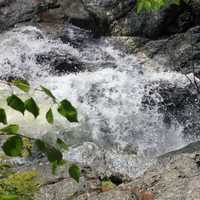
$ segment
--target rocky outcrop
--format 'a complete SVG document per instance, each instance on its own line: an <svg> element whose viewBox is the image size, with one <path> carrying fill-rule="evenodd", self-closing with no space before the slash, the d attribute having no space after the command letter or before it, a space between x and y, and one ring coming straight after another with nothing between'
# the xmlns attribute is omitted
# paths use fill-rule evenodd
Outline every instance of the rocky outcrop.
<svg viewBox="0 0 200 200"><path fill-rule="evenodd" d="M49 65L50 71L50 73L55 74L74 73L84 70L84 68L83 63L82 63L74 56L70 54L63 54L65 55L56 54L56 52L49 52L49 53L45 55L45 54L36 55L36 64L45 65Z"/></svg>
<svg viewBox="0 0 200 200"><path fill-rule="evenodd" d="M82 176L80 184L78 185L72 180L66 177L63 179L50 175L46 182L51 184L46 184L41 188L41 192L38 196L38 199L42 200L46 198L49 200L53 200L56 194L59 199L68 198L73 198L79 200L87 199L88 200L109 200L111 199L128 200L132 199L137 200L142 197L145 200L175 200L179 199L188 200L199 200L200 196L200 153L199 142L196 142L176 151L168 153L158 158L156 165L148 169L143 176L138 177L134 179L124 179L122 184L111 189L104 193L101 188L102 186L97 174L89 168L82 168ZM44 165L40 165L36 169L44 173ZM50 173L49 165L45 165L46 173Z"/></svg>
<svg viewBox="0 0 200 200"><path fill-rule="evenodd" d="M183 3L181 6L172 5L158 12L144 12L140 14L136 14L135 10L133 9L124 16L113 22L111 30L112 34L116 35L131 36L140 36L149 38L156 39L160 37L172 35L172 34L184 32L190 28L194 26L199 25L200 21L199 20L199 14L200 6L198 0L194 0L188 5Z"/></svg>
<svg viewBox="0 0 200 200"><path fill-rule="evenodd" d="M199 137L200 123L200 102L198 93L195 89L195 85L189 85L185 87L176 86L166 82L162 82L158 83L155 83L155 86L152 84L146 86L146 93L143 98L143 104L144 108L152 109L154 107L158 107L158 112L165 114L163 119L167 126L171 126L174 121L178 121L178 123L182 125L184 134L188 138L194 138Z"/></svg>
<svg viewBox="0 0 200 200"><path fill-rule="evenodd" d="M138 53L138 57L141 52L147 57L151 59L156 65L162 66L162 70L167 71L176 71L180 72L184 74L194 73L199 78L200 68L200 26L197 26L190 29L184 33L175 34L163 39L154 40L150 40L146 38L140 37L115 37L115 46L122 49L129 53L134 53L134 54Z"/></svg>
<svg viewBox="0 0 200 200"><path fill-rule="evenodd" d="M147 56L153 59L157 62L162 65L167 69L165 70L172 70L179 71L186 74L194 71L197 75L199 74L200 70L199 66L200 62L200 26L196 26L185 33L179 34L174 35L165 39L153 41L151 41L144 45L144 48L142 48L142 52L143 50Z"/></svg>
<svg viewBox="0 0 200 200"><path fill-rule="evenodd" d="M0 3L0 31L6 30L8 28L13 26L18 23L27 21L31 20L39 13L49 9L58 7L57 0L41 0L43 1L35 0L1 0Z"/></svg>

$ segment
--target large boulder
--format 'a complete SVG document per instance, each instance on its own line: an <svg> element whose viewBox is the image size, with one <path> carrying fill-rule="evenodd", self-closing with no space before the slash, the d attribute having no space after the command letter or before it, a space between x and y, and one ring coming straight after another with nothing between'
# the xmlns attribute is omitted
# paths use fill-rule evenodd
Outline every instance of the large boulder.
<svg viewBox="0 0 200 200"><path fill-rule="evenodd" d="M174 70L179 71L186 74L189 73L193 72L197 75L197 77L200 72L200 38L200 26L196 26L185 33L179 34L174 35L168 38L159 40L151 41L147 43L146 44L142 50L149 57L153 59L160 64L165 67L166 70Z"/></svg>
<svg viewBox="0 0 200 200"><path fill-rule="evenodd" d="M114 45L127 52L133 54L131 53L137 54L137 57L144 56L144 61L143 63L147 68L152 67L157 68L166 71L175 71L180 72L184 74L189 74L194 72L195 76L200 77L200 26L197 26L190 29L184 33L180 33L172 35L166 38L154 40L147 39L142 37L115 37L115 41ZM150 59L153 64L149 64Z"/></svg>
<svg viewBox="0 0 200 200"><path fill-rule="evenodd" d="M143 12L137 15L134 8L124 16L113 21L111 27L111 31L113 35L134 36L140 36L149 38L154 39L161 37L183 32L194 26L199 24L199 16L200 6L198 0L193 0L190 5L185 4L179 5L181 6L172 5L157 12Z"/></svg>
<svg viewBox="0 0 200 200"><path fill-rule="evenodd" d="M17 23L18 23L30 20L34 18L35 15L48 9L58 7L57 0L40 0L42 1L36 0L1 0L0 3L0 31L6 30L8 28L13 26Z"/></svg>
<svg viewBox="0 0 200 200"><path fill-rule="evenodd" d="M198 138L200 129L200 101L198 93L196 90L195 85L189 85L185 87L176 86L167 82L163 82L159 83L151 84L146 86L146 92L143 98L142 102L144 106L144 109L152 109L153 107L157 107L159 112L163 113L164 117L163 120L167 126L171 126L175 121L182 125L184 134L187 139L194 138Z"/></svg>

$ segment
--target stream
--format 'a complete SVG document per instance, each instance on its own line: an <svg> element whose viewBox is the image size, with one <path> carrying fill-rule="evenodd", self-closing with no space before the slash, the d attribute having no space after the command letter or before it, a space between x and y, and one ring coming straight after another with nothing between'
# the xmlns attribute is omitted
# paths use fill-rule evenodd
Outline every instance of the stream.
<svg viewBox="0 0 200 200"><path fill-rule="evenodd" d="M155 68L156 63L150 62L151 64L143 65L143 58L136 55L126 53L115 46L109 37L95 38L88 32L72 26L66 26L65 31L65 38L57 39L53 39L37 28L32 26L22 26L13 29L0 35L0 77L19 77L28 79L33 87L43 85L51 90L58 99L68 98L77 109L78 113L79 123L71 124L55 113L55 122L53 126L47 124L44 117L45 113L52 104L50 100L45 98L42 94L33 94L41 105L41 115L38 119L34 120L30 114L25 114L25 119L21 119L20 115L13 111L7 108L9 115L9 121L21 124L23 134L28 134L34 137L44 137L50 140L58 135L64 139L71 147L69 153L65 154L66 158L90 165L99 166L101 160L106 159L105 165L108 169L131 176L136 176L142 174L147 167L154 163L156 157L163 154L180 148L197 139L195 138L189 139L183 135L183 127L175 118L168 126L165 122L163 113L159 111L159 103L163 101L162 97L159 93L155 93L151 96L154 100L155 104L151 109L144 109L143 99L145 94L160 86L160 82L166 82L181 88L186 87L189 83L188 79L181 73L163 70L162 66ZM75 73L69 73L67 69L57 74L52 63L58 62L60 58L63 63L66 59L66 55L71 58L72 64L76 61L78 68ZM5 106L4 103L5 97L8 93L8 88L2 85L0 89L1 96L0 98L1 106Z"/></svg>

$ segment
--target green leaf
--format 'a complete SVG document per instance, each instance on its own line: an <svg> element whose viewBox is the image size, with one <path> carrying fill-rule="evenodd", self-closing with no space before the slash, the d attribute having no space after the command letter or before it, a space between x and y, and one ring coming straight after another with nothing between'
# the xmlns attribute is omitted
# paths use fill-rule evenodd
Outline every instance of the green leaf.
<svg viewBox="0 0 200 200"><path fill-rule="evenodd" d="M75 180L79 183L80 177L81 172L80 169L77 165L73 164L69 169L69 175Z"/></svg>
<svg viewBox="0 0 200 200"><path fill-rule="evenodd" d="M43 86L40 86L42 90L48 97L52 98L53 102L56 103L56 98L52 93L50 90Z"/></svg>
<svg viewBox="0 0 200 200"><path fill-rule="evenodd" d="M25 104L25 109L34 115L35 118L37 118L39 114L39 108L34 99L33 98L29 98L31 99L26 100L24 104Z"/></svg>
<svg viewBox="0 0 200 200"><path fill-rule="evenodd" d="M46 118L48 123L51 124L55 123L54 122L54 119L52 109L50 108L46 114Z"/></svg>
<svg viewBox="0 0 200 200"><path fill-rule="evenodd" d="M36 145L39 151L41 151L41 152L46 154L46 146L45 142L39 139L38 138L35 142Z"/></svg>
<svg viewBox="0 0 200 200"><path fill-rule="evenodd" d="M14 85L23 91L27 93L28 91L29 93L30 88L30 84L25 80L14 80L12 81L13 85Z"/></svg>
<svg viewBox="0 0 200 200"><path fill-rule="evenodd" d="M55 175L56 173L56 171L58 167L58 163L59 162L55 161L51 163L52 174Z"/></svg>
<svg viewBox="0 0 200 200"><path fill-rule="evenodd" d="M67 121L74 122L78 122L77 116L77 112L76 110L69 101L65 99L66 100L61 101L58 108L58 112L67 119L69 120Z"/></svg>
<svg viewBox="0 0 200 200"><path fill-rule="evenodd" d="M140 13L144 8L144 4L145 0L141 0L137 2L137 13Z"/></svg>
<svg viewBox="0 0 200 200"><path fill-rule="evenodd" d="M22 113L23 114L24 114L25 108L24 102L17 96L13 94L14 95L12 95L7 98L7 102L8 106L9 106L14 109Z"/></svg>
<svg viewBox="0 0 200 200"><path fill-rule="evenodd" d="M15 124L11 124L7 126L1 129L0 128L0 132L8 134L13 135L17 134L19 130L19 125Z"/></svg>
<svg viewBox="0 0 200 200"><path fill-rule="evenodd" d="M62 140L59 138L58 138L56 142L60 148L61 149L68 150L69 148L67 144Z"/></svg>
<svg viewBox="0 0 200 200"><path fill-rule="evenodd" d="M3 194L1 195L0 196L0 200L19 200L19 197L17 195L11 194Z"/></svg>
<svg viewBox="0 0 200 200"><path fill-rule="evenodd" d="M9 156L15 157L17 156L21 156L23 148L23 142L21 137L19 136L15 136L8 138L6 142L3 144L2 148L5 154Z"/></svg>
<svg viewBox="0 0 200 200"><path fill-rule="evenodd" d="M56 161L59 162L62 160L62 153L54 147L50 146L48 146L47 149L46 154L49 161L50 163L51 161L51 163Z"/></svg>
<svg viewBox="0 0 200 200"><path fill-rule="evenodd" d="M0 123L7 124L7 118L6 113L4 109L0 108Z"/></svg>
<svg viewBox="0 0 200 200"><path fill-rule="evenodd" d="M62 160L62 153L57 149L51 145L48 144L43 141L38 139L38 140L35 141L36 145L40 151L46 155L50 163L51 161L51 163L57 161L59 164Z"/></svg>

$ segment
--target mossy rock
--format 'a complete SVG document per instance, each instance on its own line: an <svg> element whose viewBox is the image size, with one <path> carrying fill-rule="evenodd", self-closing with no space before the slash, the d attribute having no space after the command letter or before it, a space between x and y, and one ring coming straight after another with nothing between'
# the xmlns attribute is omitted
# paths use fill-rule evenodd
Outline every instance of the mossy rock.
<svg viewBox="0 0 200 200"><path fill-rule="evenodd" d="M38 173L35 171L27 171L29 172L24 172L12 174L7 177L0 180L0 199L3 200L3 199L8 200L34 200L34 196L35 194L39 189L39 184L37 180Z"/></svg>

